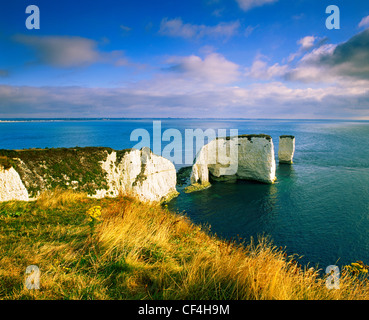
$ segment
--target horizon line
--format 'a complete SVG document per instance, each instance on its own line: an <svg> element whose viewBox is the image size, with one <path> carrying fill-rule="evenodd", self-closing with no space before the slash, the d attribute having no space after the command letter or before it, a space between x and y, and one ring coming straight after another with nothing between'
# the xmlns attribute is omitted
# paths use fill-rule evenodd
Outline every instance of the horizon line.
<svg viewBox="0 0 369 320"><path fill-rule="evenodd" d="M221 117L208 117L204 118L194 117L47 117L43 118L39 117L32 118L26 117L10 117L8 118L0 118L0 122L5 122L28 121L85 121L98 120L102 121L117 120L177 120L265 120L276 120L299 121L364 121L368 123L369 119L354 119L346 118L340 119L332 118L334 119L324 118L266 118L237 118L227 117L229 118Z"/></svg>

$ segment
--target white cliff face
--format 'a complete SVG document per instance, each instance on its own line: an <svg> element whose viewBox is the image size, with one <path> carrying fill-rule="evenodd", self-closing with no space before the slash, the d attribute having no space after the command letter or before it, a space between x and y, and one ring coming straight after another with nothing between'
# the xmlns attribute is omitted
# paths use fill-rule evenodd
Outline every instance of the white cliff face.
<svg viewBox="0 0 369 320"><path fill-rule="evenodd" d="M29 201L29 196L27 190L24 185L19 175L14 168L11 168L6 170L0 165L0 201L7 201L14 200Z"/></svg>
<svg viewBox="0 0 369 320"><path fill-rule="evenodd" d="M238 157L239 155L239 168L237 174L242 179L253 180L268 183L273 183L276 179L275 173L276 169L274 150L274 146L271 138L269 139L262 137L252 137L251 139L239 138L240 143Z"/></svg>
<svg viewBox="0 0 369 320"><path fill-rule="evenodd" d="M125 154L121 161L117 164L116 159L117 153L113 151L102 164L102 167L107 173L108 190L99 190L96 194L97 197L111 196L114 197L120 193L133 195L137 197L142 201L157 202L167 200L178 194L176 190L176 171L174 165L167 159L152 153L148 147L141 150L137 150L133 149Z"/></svg>
<svg viewBox="0 0 369 320"><path fill-rule="evenodd" d="M221 180L234 180L238 179L253 180L268 183L272 183L276 180L275 173L276 167L274 153L274 148L272 140L269 136L261 135L246 135L242 136L227 138L219 138L210 142L201 149L192 168L191 181L192 184L198 183L205 184L209 182L209 171L213 178Z"/></svg>
<svg viewBox="0 0 369 320"><path fill-rule="evenodd" d="M278 154L279 162L282 163L286 163L291 164L293 163L293 159L295 148L295 137L293 136L280 136L279 139L279 147Z"/></svg>
<svg viewBox="0 0 369 320"><path fill-rule="evenodd" d="M165 158L154 154L147 148L143 148L141 151L141 157L142 161L141 166L141 178L136 181L133 187L133 190L136 195L143 200L148 201L161 201L178 195L176 188L176 170L172 162Z"/></svg>

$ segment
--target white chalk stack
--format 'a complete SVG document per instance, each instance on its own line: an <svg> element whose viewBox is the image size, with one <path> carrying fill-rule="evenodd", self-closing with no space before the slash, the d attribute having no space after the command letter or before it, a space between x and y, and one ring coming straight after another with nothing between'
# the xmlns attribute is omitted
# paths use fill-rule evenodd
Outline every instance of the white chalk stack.
<svg viewBox="0 0 369 320"><path fill-rule="evenodd" d="M295 148L295 137L291 135L283 135L279 137L279 145L278 154L279 162L282 163L291 164L293 163L293 159Z"/></svg>

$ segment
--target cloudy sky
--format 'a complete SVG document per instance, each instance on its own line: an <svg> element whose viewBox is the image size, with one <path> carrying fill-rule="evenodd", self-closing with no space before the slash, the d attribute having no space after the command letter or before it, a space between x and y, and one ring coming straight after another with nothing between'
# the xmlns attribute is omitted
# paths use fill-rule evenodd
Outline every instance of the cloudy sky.
<svg viewBox="0 0 369 320"><path fill-rule="evenodd" d="M143 0L139 1L93 0L34 1L13 0L0 8L0 118L99 117L172 117L352 119L369 119L369 1L285 0ZM25 23L27 16L25 9L32 3L40 8L40 30L27 30ZM327 5L336 4L340 10L340 30L326 29Z"/></svg>

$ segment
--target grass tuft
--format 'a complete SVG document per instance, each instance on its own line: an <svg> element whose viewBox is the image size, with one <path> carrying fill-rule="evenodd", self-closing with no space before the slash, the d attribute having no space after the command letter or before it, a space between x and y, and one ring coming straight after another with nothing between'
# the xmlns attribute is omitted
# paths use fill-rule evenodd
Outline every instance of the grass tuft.
<svg viewBox="0 0 369 320"><path fill-rule="evenodd" d="M37 200L37 206L42 209L49 209L64 208L64 206L70 206L86 199L88 194L80 192L78 193L72 190L64 190L57 186L54 190L47 190L41 193Z"/></svg>

